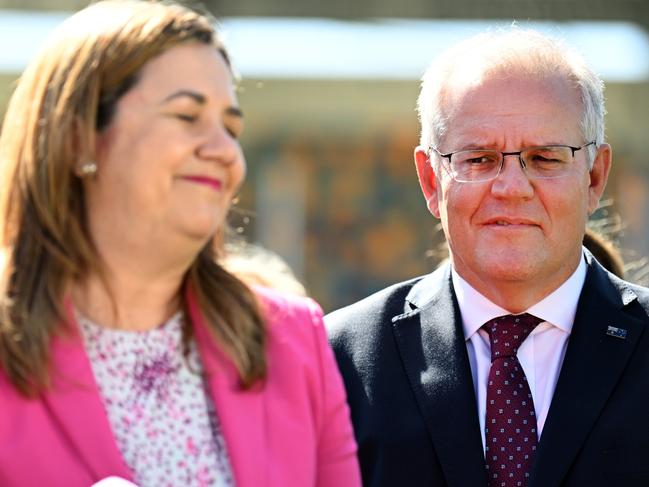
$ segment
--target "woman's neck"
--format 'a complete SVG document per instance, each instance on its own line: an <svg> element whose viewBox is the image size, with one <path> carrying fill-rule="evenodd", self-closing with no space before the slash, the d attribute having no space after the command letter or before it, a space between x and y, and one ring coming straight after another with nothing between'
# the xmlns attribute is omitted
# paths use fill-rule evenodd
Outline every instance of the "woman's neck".
<svg viewBox="0 0 649 487"><path fill-rule="evenodd" d="M110 273L104 282L98 275L90 275L74 283L71 290L71 297L76 308L81 314L97 324L111 328L138 331L153 329L168 320L181 306L181 291L184 273L173 273L153 279L149 279L132 270L123 270L118 273Z"/></svg>
<svg viewBox="0 0 649 487"><path fill-rule="evenodd" d="M117 232L108 232L104 225L92 232L103 267L105 280L96 273L92 273L75 283L72 290L72 299L79 312L96 323L107 327L131 330L144 330L154 328L164 322L179 309L181 302L181 289L184 277L204 242L177 238L154 238L150 235L134 232L121 235Z"/></svg>

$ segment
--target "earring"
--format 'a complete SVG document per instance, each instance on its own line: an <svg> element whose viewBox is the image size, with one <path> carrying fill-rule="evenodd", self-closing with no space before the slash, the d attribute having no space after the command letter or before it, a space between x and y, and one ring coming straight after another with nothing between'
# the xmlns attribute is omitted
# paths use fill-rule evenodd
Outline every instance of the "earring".
<svg viewBox="0 0 649 487"><path fill-rule="evenodd" d="M93 161L87 161L77 167L77 175L82 178L92 176L96 174L98 168L96 163Z"/></svg>

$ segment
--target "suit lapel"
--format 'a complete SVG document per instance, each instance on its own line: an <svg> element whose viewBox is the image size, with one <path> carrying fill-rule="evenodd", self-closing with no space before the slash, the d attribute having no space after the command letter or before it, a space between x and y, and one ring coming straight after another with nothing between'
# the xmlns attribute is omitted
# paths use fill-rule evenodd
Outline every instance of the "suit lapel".
<svg viewBox="0 0 649 487"><path fill-rule="evenodd" d="M535 468L529 483L530 487L542 487L560 484L579 451L622 373L645 327L641 320L634 317L624 308L635 299L635 294L620 280L617 288L597 263L589 262L589 268L578 306L575 321L558 381L538 448ZM627 330L626 339L613 337L606 334L608 325Z"/></svg>
<svg viewBox="0 0 649 487"><path fill-rule="evenodd" d="M486 477L483 452L474 389L459 310L453 294L448 266L425 278L414 286L407 299L413 309L393 318L393 331L403 364L449 486L486 486Z"/></svg>
<svg viewBox="0 0 649 487"><path fill-rule="evenodd" d="M236 485L240 487L261 487L268 485L270 472L266 450L267 442L266 434L267 426L266 410L264 406L264 397L263 384L258 384L248 390L243 390L240 385L238 374L233 364L219 348L213 336L205 323L192 291L189 287L186 293L188 306L200 355L207 375L207 381L220 423Z"/></svg>
<svg viewBox="0 0 649 487"><path fill-rule="evenodd" d="M67 441L79 462L85 466L91 478L98 480L110 476L118 476L132 481L132 474L124 462L115 442L112 432L90 364L84 350L84 346L75 321L71 303L68 299L65 306L69 326L64 326L66 333L53 338L51 345L52 388L43 394L43 402L51 418Z"/></svg>

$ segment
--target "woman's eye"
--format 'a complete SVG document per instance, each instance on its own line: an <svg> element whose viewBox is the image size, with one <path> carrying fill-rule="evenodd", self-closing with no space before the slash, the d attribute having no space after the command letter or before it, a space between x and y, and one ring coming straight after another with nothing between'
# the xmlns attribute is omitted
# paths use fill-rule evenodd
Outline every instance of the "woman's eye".
<svg viewBox="0 0 649 487"><path fill-rule="evenodd" d="M196 121L197 120L197 116L193 115L183 114L176 114L176 117L181 120L187 122L191 123Z"/></svg>
<svg viewBox="0 0 649 487"><path fill-rule="evenodd" d="M235 139L238 139L240 135L240 131L235 129L226 127L225 129L230 136Z"/></svg>

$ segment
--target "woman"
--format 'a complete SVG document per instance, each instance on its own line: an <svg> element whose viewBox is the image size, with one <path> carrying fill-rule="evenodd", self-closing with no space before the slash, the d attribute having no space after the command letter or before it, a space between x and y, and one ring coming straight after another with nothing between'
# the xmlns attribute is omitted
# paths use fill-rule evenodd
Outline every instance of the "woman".
<svg viewBox="0 0 649 487"><path fill-rule="evenodd" d="M583 239L583 245L590 251L600 264L610 272L625 280L625 264L621 252L611 240L604 234L592 228L587 227Z"/></svg>
<svg viewBox="0 0 649 487"><path fill-rule="evenodd" d="M101 1L76 14L59 29L25 71L9 104L0 141L0 230L3 259L0 290L0 486L88 486L112 475L146 486L234 485L239 486L355 486L360 484L354 444L343 388L323 331L320 309L313 302L261 290L253 292L218 264L226 215L232 198L244 178L245 164L238 140L243 125L228 58L207 17L177 5L128 1Z"/></svg>

